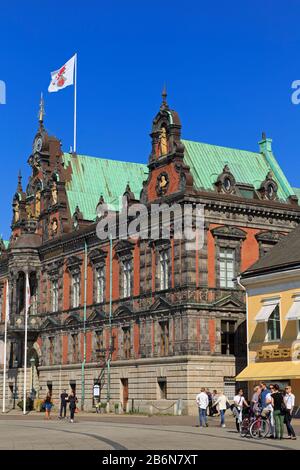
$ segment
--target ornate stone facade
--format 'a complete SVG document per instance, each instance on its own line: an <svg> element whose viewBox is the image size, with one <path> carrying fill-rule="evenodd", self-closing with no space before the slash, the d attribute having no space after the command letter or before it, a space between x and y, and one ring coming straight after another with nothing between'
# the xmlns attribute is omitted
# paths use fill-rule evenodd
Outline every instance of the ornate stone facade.
<svg viewBox="0 0 300 470"><path fill-rule="evenodd" d="M50 390L57 400L62 388L75 388L80 401L83 382L85 392L84 409L93 409L93 384L100 383L101 397L105 401L108 381L106 363L111 357L111 402L121 402L124 408L134 401L134 407L148 410L150 405L166 410L175 400L182 399L185 412L195 414L194 399L201 386L221 390L234 381L234 376L246 365L245 307L243 291L233 279L300 222L300 208L293 193L283 201L278 196L279 186L274 175L266 173L257 189L246 180L241 182L223 158L218 175L212 181L212 187L197 187L195 170L185 163L185 146L181 139L181 124L178 114L169 108L164 93L162 106L153 122L152 149L148 165L148 177L141 186L140 201L150 209L150 203L203 204L205 218L203 247L195 251L188 250L185 241L173 238L158 240L113 240L112 259L108 240L101 242L96 234L97 220L101 220L101 214L93 220L86 220L78 200L75 211L71 210L68 188L75 176L65 164L59 140L48 135L41 118L29 162L32 172L26 191L23 191L21 177L13 201L13 218L11 239L8 248L1 244L0 271L0 303L2 315L1 331L3 337L7 288L9 281L10 316L8 325L7 392L12 400L15 383L21 391L24 342L25 282L27 274L30 280L31 302L28 320L28 359L35 358L34 387L41 398ZM124 189L128 205L138 201L129 184ZM78 155L72 155L74 165L79 165ZM105 203L99 191L99 207ZM112 293L110 327L110 288Z"/></svg>

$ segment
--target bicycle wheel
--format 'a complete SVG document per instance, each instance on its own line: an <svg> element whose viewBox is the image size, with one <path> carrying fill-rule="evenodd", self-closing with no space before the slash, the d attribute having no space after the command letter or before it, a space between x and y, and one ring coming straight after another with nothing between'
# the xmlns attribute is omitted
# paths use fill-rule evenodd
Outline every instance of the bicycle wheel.
<svg viewBox="0 0 300 470"><path fill-rule="evenodd" d="M248 417L245 417L240 424L240 433L241 437L246 437L248 434L249 433L250 421Z"/></svg>
<svg viewBox="0 0 300 470"><path fill-rule="evenodd" d="M254 421L253 422L250 427L250 434L252 438L257 439L261 439L265 438L268 434L270 429L269 422L266 420L259 417Z"/></svg>

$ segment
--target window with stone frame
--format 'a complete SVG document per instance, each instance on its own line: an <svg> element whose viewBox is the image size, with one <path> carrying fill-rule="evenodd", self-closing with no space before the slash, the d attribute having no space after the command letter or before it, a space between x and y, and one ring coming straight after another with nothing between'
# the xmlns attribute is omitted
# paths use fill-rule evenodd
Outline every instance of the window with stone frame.
<svg viewBox="0 0 300 470"><path fill-rule="evenodd" d="M78 361L79 350L78 345L78 334L76 333L72 333L71 336L71 359L72 363L77 363Z"/></svg>
<svg viewBox="0 0 300 470"><path fill-rule="evenodd" d="M92 250L89 254L89 258L90 264L93 268L93 298L95 303L105 303L106 274L106 262L107 252L101 249L97 248Z"/></svg>
<svg viewBox="0 0 300 470"><path fill-rule="evenodd" d="M169 354L169 322L170 321L166 320L164 321L160 321L159 324L160 346L159 344L159 353L161 357L170 355Z"/></svg>
<svg viewBox="0 0 300 470"><path fill-rule="evenodd" d="M54 364L55 360L55 338L54 336L50 336L48 339L49 347L49 364L50 366Z"/></svg>
<svg viewBox="0 0 300 470"><path fill-rule="evenodd" d="M123 278L123 298L127 298L131 296L131 290L132 284L131 280L132 272L132 261L130 260L125 260L122 262Z"/></svg>
<svg viewBox="0 0 300 470"><path fill-rule="evenodd" d="M124 359L130 359L131 355L131 331L129 326L123 328L123 355Z"/></svg>
<svg viewBox="0 0 300 470"><path fill-rule="evenodd" d="M233 280L240 271L241 257L241 249L243 241L246 239L247 235L244 231L238 228L230 226L224 226L215 228L211 231L214 237L216 249L215 252L216 284L217 288L231 289L235 288L235 281Z"/></svg>
<svg viewBox="0 0 300 470"><path fill-rule="evenodd" d="M221 354L226 355L234 355L235 351L235 331L236 323L235 321L227 320L221 320Z"/></svg>
<svg viewBox="0 0 300 470"><path fill-rule="evenodd" d="M167 290L169 287L169 250L164 249L166 250L161 250L159 254L160 268L160 289L163 290Z"/></svg>
<svg viewBox="0 0 300 470"><path fill-rule="evenodd" d="M219 256L219 270L220 288L234 288L234 282L233 280L235 276L235 250L231 248L220 247Z"/></svg>
<svg viewBox="0 0 300 470"><path fill-rule="evenodd" d="M94 333L95 337L95 356L97 360L101 360L101 358L105 357L104 338L104 336L103 329L98 329L97 331L96 329Z"/></svg>
<svg viewBox="0 0 300 470"><path fill-rule="evenodd" d="M120 291L122 298L128 298L132 296L133 282L133 255L134 243L130 242L126 240L121 240L115 245L115 249L120 265Z"/></svg>
<svg viewBox="0 0 300 470"><path fill-rule="evenodd" d="M77 308L80 306L81 294L81 271L82 259L75 256L70 256L67 260L67 269L69 273L70 277L70 302L71 308Z"/></svg>
<svg viewBox="0 0 300 470"><path fill-rule="evenodd" d="M103 303L105 298L105 266L100 266L96 268L96 303Z"/></svg>
<svg viewBox="0 0 300 470"><path fill-rule="evenodd" d="M259 247L259 256L260 258L264 256L266 254L281 240L285 237L285 235L281 233L274 231L261 231L255 235L255 237L258 243Z"/></svg>
<svg viewBox="0 0 300 470"><path fill-rule="evenodd" d="M59 309L59 283L58 279L53 279L51 282L51 302L52 312L57 312Z"/></svg>
<svg viewBox="0 0 300 470"><path fill-rule="evenodd" d="M73 274L72 275L71 287L72 289L72 308L78 308L80 305L80 275L79 273L75 273Z"/></svg>

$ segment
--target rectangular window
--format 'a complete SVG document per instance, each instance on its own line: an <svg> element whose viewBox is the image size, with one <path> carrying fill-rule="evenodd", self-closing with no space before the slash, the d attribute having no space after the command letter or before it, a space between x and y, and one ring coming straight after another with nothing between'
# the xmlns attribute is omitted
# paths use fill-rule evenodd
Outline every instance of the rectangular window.
<svg viewBox="0 0 300 470"><path fill-rule="evenodd" d="M76 334L72 334L71 337L71 345L72 361L73 363L77 363L78 359L78 335Z"/></svg>
<svg viewBox="0 0 300 470"><path fill-rule="evenodd" d="M131 353L131 337L130 328L128 327L124 328L123 329L123 344L124 358L126 359L130 359Z"/></svg>
<svg viewBox="0 0 300 470"><path fill-rule="evenodd" d="M279 305L278 303L273 311L268 320L267 325L267 341L276 341L280 340L281 335L280 320L280 314Z"/></svg>
<svg viewBox="0 0 300 470"><path fill-rule="evenodd" d="M72 276L72 307L74 308L78 308L80 304L80 274L76 274Z"/></svg>
<svg viewBox="0 0 300 470"><path fill-rule="evenodd" d="M99 359L105 357L104 343L103 338L103 330L96 330L95 333L96 353L96 357Z"/></svg>
<svg viewBox="0 0 300 470"><path fill-rule="evenodd" d="M160 253L160 290L164 290L168 289L169 285L169 261L168 252L164 251Z"/></svg>
<svg viewBox="0 0 300 470"><path fill-rule="evenodd" d="M226 321L221 321L221 353L224 355L232 355L235 353L234 349L235 327L235 322L233 321L228 321L224 320Z"/></svg>
<svg viewBox="0 0 300 470"><path fill-rule="evenodd" d="M131 262L129 261L124 261L123 264L123 297L126 298L131 296Z"/></svg>
<svg viewBox="0 0 300 470"><path fill-rule="evenodd" d="M159 322L160 332L160 356L168 356L169 354L169 322L167 321L162 321L164 322Z"/></svg>
<svg viewBox="0 0 300 470"><path fill-rule="evenodd" d="M103 267L96 269L96 302L99 303L103 303L104 301L104 296L105 276L105 271L104 267Z"/></svg>
<svg viewBox="0 0 300 470"><path fill-rule="evenodd" d="M52 280L52 312L57 312L59 308L58 301L58 280L54 280L53 282Z"/></svg>
<svg viewBox="0 0 300 470"><path fill-rule="evenodd" d="M158 399L167 399L167 381L166 377L160 377L156 380L158 381Z"/></svg>
<svg viewBox="0 0 300 470"><path fill-rule="evenodd" d="M54 337L49 337L49 365L53 365L54 363Z"/></svg>
<svg viewBox="0 0 300 470"><path fill-rule="evenodd" d="M235 262L235 250L228 248L220 248L220 262L219 266L220 272L220 287L229 288L234 288L234 284L233 279L235 276L234 264Z"/></svg>

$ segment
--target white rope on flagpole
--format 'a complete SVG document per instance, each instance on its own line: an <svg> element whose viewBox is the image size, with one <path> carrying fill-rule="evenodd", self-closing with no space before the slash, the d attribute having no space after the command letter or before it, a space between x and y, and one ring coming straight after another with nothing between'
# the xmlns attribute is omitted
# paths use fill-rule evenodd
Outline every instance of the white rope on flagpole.
<svg viewBox="0 0 300 470"><path fill-rule="evenodd" d="M26 412L26 404L27 378L27 347L28 325L28 321L29 299L29 295L28 289L30 289L29 284L29 276L27 271L26 273L26 293L25 314L25 328L24 349L24 378L23 399L23 413L25 416Z"/></svg>
<svg viewBox="0 0 300 470"><path fill-rule="evenodd" d="M77 52L75 55L74 74L74 145L73 149L74 153L76 153L77 139Z"/></svg>
<svg viewBox="0 0 300 470"><path fill-rule="evenodd" d="M5 320L5 326L4 347L4 358L3 379L3 406L2 410L4 414L6 410L6 373L7 365L6 367L7 355L7 328L9 312L9 284L7 280L6 291L6 299Z"/></svg>

